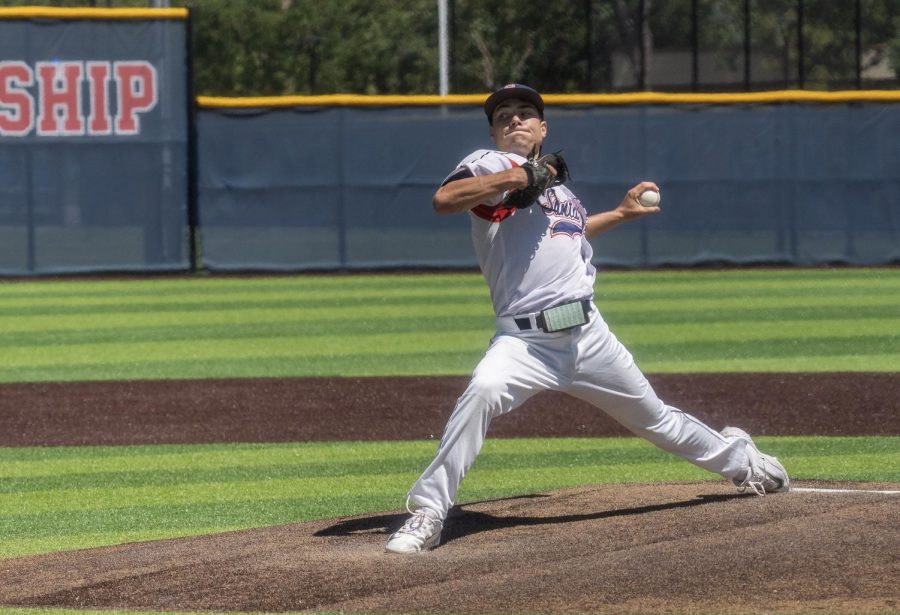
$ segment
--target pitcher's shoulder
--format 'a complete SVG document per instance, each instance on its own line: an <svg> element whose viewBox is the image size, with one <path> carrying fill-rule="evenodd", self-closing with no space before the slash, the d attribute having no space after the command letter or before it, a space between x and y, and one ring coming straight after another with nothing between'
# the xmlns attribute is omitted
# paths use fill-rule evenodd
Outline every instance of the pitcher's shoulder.
<svg viewBox="0 0 900 615"><path fill-rule="evenodd" d="M520 165L526 161L526 159L516 154L494 150L484 149L480 149L475 151L465 158L459 163L458 168L462 167L466 167L480 174L500 172Z"/></svg>

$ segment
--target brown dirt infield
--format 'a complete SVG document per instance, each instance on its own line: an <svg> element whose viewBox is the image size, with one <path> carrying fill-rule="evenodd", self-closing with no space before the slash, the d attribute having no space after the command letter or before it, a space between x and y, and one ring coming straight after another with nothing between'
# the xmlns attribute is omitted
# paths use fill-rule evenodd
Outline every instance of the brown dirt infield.
<svg viewBox="0 0 900 615"><path fill-rule="evenodd" d="M468 377L399 377L133 381L0 384L0 446L107 445L236 442L274 442L344 440L383 440L439 438L452 405L468 383ZM733 423L756 435L900 435L900 373L879 373L709 374L668 374L647 376L661 398L717 428ZM545 392L528 401L522 408L491 423L490 437L518 437L625 436L630 434L614 421L584 402L559 393Z"/></svg>
<svg viewBox="0 0 900 615"><path fill-rule="evenodd" d="M453 509L440 549L413 557L387 556L382 549L387 536L405 517L400 511L207 536L0 560L0 605L168 610L519 613L527 612L702 613L851 613L900 612L900 532L899 496L864 492L879 489L897 490L899 485L829 484L795 480L795 487L853 489L855 493L803 491L761 497L741 495L722 480L672 484L594 486L463 505ZM437 438L452 404L467 378L324 379L17 384L0 385L0 445L12 446L156 443L395 439ZM879 374L758 374L650 376L660 396L718 428L732 422L757 435L900 435L900 374ZM565 396L544 393L491 426L491 437L626 435L603 414Z"/></svg>

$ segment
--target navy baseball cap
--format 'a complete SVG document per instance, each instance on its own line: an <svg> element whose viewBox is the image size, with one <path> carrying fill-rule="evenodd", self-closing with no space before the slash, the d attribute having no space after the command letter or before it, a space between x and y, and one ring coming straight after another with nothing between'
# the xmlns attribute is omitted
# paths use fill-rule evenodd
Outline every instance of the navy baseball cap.
<svg viewBox="0 0 900 615"><path fill-rule="evenodd" d="M532 88L526 85L512 83L514 84L507 84L490 95L484 103L484 108L489 124L492 123L493 112L499 104L509 99L516 98L529 102L537 109L540 117L543 121L544 115L544 102L540 94Z"/></svg>

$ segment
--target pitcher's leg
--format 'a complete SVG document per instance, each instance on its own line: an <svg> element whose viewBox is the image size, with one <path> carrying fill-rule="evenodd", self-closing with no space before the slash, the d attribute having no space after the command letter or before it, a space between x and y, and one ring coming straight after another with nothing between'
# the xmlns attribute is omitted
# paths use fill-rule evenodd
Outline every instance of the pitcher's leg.
<svg viewBox="0 0 900 615"><path fill-rule="evenodd" d="M725 437L696 418L675 407L667 405L660 400L628 352L602 322L593 324L579 343L586 348L585 359L577 378L565 391L601 409L636 435L643 437L657 446L681 457L705 469L729 479L745 476L749 468L745 441Z"/></svg>
<svg viewBox="0 0 900 615"><path fill-rule="evenodd" d="M466 473L481 449L491 419L502 412L502 403L496 395L492 403L478 392L482 385L473 381L463 395L458 399L454 410L445 427L440 446L435 457L409 491L409 497L416 506L429 509L437 513L440 519L444 519L454 500L459 487Z"/></svg>
<svg viewBox="0 0 900 615"><path fill-rule="evenodd" d="M556 376L549 372L545 364L529 353L527 344L516 337L500 336L494 340L488 351L477 367L466 390L458 400L446 426L435 458L409 491L410 498L417 506L435 511L443 520L452 505L461 482L481 449L491 421L495 417L513 410L539 391L549 388L556 383Z"/></svg>

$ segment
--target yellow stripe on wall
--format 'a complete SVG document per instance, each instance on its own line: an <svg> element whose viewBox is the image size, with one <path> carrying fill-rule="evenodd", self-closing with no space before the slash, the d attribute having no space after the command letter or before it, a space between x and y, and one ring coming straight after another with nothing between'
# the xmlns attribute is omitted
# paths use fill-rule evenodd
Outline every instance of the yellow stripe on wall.
<svg viewBox="0 0 900 615"><path fill-rule="evenodd" d="M676 93L642 92L615 94L549 94L543 95L546 104L552 105L717 104L721 105L799 102L834 103L859 102L900 102L900 90L863 90L837 91L780 90L772 91L737 93ZM232 97L197 96L198 106L209 108L255 108L315 106L400 106L481 105L489 94L474 94L440 96L436 95L371 95L341 94L310 96Z"/></svg>
<svg viewBox="0 0 900 615"><path fill-rule="evenodd" d="M157 9L141 8L76 8L29 6L27 7L8 7L0 8L0 19L24 19L37 18L71 20L87 19L106 20L121 20L140 19L149 20L172 19L186 19L188 15L188 10L184 8L161 8Z"/></svg>
<svg viewBox="0 0 900 615"><path fill-rule="evenodd" d="M811 91L807 90L779 90L771 91L732 93L675 93L643 92L603 95L581 95L577 94L557 95L544 96L545 102L559 104L736 104L800 102L839 103L862 101L900 102L900 90Z"/></svg>
<svg viewBox="0 0 900 615"><path fill-rule="evenodd" d="M238 97L221 97L197 96L197 103L202 107L255 108L280 107L311 106L435 106L444 105L479 105L483 103L487 95L451 95L447 96L431 95L377 95L333 94L332 95L300 96Z"/></svg>

